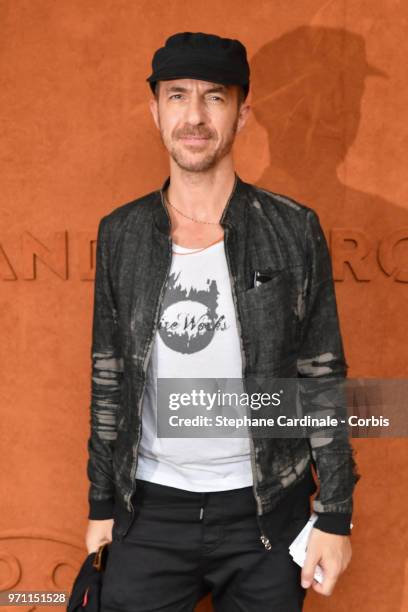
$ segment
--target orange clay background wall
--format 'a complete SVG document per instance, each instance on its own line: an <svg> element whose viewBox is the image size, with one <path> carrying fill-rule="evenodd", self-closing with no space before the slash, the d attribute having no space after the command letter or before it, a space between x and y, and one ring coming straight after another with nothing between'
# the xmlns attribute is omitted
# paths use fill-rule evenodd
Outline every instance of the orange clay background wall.
<svg viewBox="0 0 408 612"><path fill-rule="evenodd" d="M87 517L86 443L89 425L91 324L96 230L99 218L120 205L160 187L168 172L167 157L148 110L150 62L153 52L175 31L203 31L241 39L247 47L252 71L252 115L235 148L236 169L243 179L311 205L319 214L331 248L339 308L350 377L406 378L408 371L407 313L408 307L408 192L407 169L408 119L408 3L394 0L252 0L161 1L129 0L2 0L0 7L0 132L1 194L0 198L1 444L0 589L68 590L86 552L84 541ZM402 612L408 610L407 513L407 442L403 439L352 439L362 478L356 488L352 538L354 558L329 599L309 591L305 611ZM209 597L198 606L200 612L212 610Z"/></svg>

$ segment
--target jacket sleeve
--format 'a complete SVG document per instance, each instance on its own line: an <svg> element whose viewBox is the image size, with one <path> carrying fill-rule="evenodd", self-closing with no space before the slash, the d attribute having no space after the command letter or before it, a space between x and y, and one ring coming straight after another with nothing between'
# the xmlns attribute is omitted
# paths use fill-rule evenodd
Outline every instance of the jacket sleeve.
<svg viewBox="0 0 408 612"><path fill-rule="evenodd" d="M329 249L317 213L310 208L306 213L305 251L307 262L307 272L303 298L303 317L301 323L301 346L297 363L298 376L304 381L306 411L314 416L325 416L334 408L332 416L342 417L347 416L347 405L343 388L347 373L348 366L345 359L339 321ZM313 503L313 510L319 516L313 526L327 532L349 535L353 506L353 492L355 485L360 478L346 427L342 427L339 432L336 428L331 436L327 430L322 437L315 430L308 437L312 461L316 471L320 485Z"/></svg>
<svg viewBox="0 0 408 612"><path fill-rule="evenodd" d="M88 454L87 473L90 484L88 496L89 508L88 519L107 519L113 517L114 494L115 490L112 460L117 433L117 416L120 399L121 382L123 373L123 360L120 354L117 329L117 314L109 271L109 251L106 233L107 227L107 216L100 220L97 237L94 294L91 357L91 394L90 417L90 436L88 440Z"/></svg>

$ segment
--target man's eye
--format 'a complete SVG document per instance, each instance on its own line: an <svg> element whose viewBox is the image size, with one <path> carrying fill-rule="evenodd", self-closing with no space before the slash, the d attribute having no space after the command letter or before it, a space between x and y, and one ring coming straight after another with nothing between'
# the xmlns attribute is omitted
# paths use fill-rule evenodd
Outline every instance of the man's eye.
<svg viewBox="0 0 408 612"><path fill-rule="evenodd" d="M214 95L209 98L212 100L219 101L223 101L223 98L219 96ZM178 98L182 96L182 94L174 94L169 96L169 99Z"/></svg>

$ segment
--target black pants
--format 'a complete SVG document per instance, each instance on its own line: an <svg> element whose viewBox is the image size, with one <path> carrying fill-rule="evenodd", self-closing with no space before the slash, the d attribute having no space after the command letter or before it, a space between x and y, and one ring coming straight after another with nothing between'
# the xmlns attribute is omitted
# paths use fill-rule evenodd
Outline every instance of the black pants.
<svg viewBox="0 0 408 612"><path fill-rule="evenodd" d="M301 612L306 591L300 584L300 567L293 562L288 550L290 542L302 528L304 522L294 521L291 529L286 532L286 538L267 551L259 539L260 533L256 515L256 507L252 487L220 492L197 493L139 480L134 504L136 509L134 520L123 540L116 537L114 528L102 591L102 612L193 612L196 604L211 591L214 610L218 612Z"/></svg>

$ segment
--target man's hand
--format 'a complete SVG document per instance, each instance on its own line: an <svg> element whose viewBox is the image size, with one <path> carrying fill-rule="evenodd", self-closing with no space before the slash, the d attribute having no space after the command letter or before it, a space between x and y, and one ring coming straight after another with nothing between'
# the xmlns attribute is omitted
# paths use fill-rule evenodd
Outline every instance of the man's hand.
<svg viewBox="0 0 408 612"><path fill-rule="evenodd" d="M86 546L89 554L98 550L99 546L105 543L110 543L112 540L112 530L114 522L114 519L108 519L104 520L89 520L88 525L86 536Z"/></svg>
<svg viewBox="0 0 408 612"><path fill-rule="evenodd" d="M352 556L351 542L349 536L333 534L324 532L317 528L312 528L308 543L305 563L302 569L301 580L303 588L308 588L311 584L316 592L326 596L331 595L339 575L347 568ZM324 572L324 576L322 584L318 583L314 578L315 567L318 563Z"/></svg>

